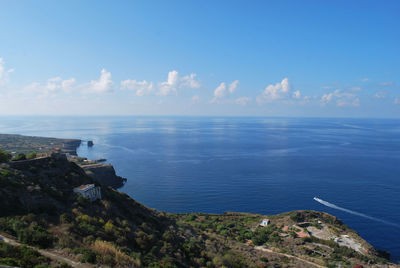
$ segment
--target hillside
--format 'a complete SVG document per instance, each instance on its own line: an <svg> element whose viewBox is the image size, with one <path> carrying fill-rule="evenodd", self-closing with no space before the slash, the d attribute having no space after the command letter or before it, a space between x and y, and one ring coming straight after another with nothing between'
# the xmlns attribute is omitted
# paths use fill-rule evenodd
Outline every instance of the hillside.
<svg viewBox="0 0 400 268"><path fill-rule="evenodd" d="M311 211L297 211L276 215L260 215L241 213L226 213L222 215L193 213L187 214L169 214L150 209L137 202L127 195L100 184L75 163L70 161L62 154L52 154L51 156L28 161L18 161L0 164L0 234L15 242L16 248L0 241L0 264L25 267L33 267L40 263L44 267L61 265L63 259L69 260L77 267L94 267L98 265L107 267L316 267L354 266L361 263L366 267L380 267L388 261L380 257L376 250L338 219L326 213ZM102 199L92 202L74 193L72 188L85 184L93 184L101 187ZM38 262L30 263L20 256L34 256ZM270 220L266 228L259 225L264 217ZM33 248L20 246L19 243L28 245Z"/></svg>
<svg viewBox="0 0 400 268"><path fill-rule="evenodd" d="M77 165L69 161L61 155L54 155L48 158L22 165L14 163L2 164L0 171L0 230L16 237L22 242L39 247L63 249L66 254L81 255L76 257L111 265L116 265L128 267L142 263L148 265L153 262L157 262L166 257L175 255L172 262L180 266L188 266L191 260L184 251L184 244L186 234L180 233L179 228L175 228L175 222L164 214L147 208L125 195L110 188L101 186L102 200L91 203L86 199L73 193L73 188L84 184L93 183L98 184ZM157 254L153 254L154 247L158 247Z"/></svg>

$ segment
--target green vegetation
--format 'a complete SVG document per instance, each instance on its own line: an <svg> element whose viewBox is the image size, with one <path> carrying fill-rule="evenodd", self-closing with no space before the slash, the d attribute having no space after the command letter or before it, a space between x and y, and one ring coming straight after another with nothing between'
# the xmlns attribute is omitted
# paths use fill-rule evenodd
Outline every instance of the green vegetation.
<svg viewBox="0 0 400 268"><path fill-rule="evenodd" d="M36 251L26 246L15 247L0 241L0 264L2 265L22 267L30 268L31 267L50 267L50 259L46 258Z"/></svg>
<svg viewBox="0 0 400 268"><path fill-rule="evenodd" d="M0 163L5 163L11 160L12 156L10 153L0 150Z"/></svg>
<svg viewBox="0 0 400 268"><path fill-rule="evenodd" d="M12 218L10 217L0 218L0 230L5 232L18 238L19 241L23 243L28 245L37 246L41 248L47 248L53 245L54 236L43 227L34 222L28 223L34 216L32 214L25 217L20 218Z"/></svg>
<svg viewBox="0 0 400 268"><path fill-rule="evenodd" d="M33 159L37 157L37 153L36 152L32 152L26 155L26 159Z"/></svg>
<svg viewBox="0 0 400 268"><path fill-rule="evenodd" d="M86 263L84 262L92 263L96 263L96 261L99 256L95 251L85 248L77 248L73 250L74 255L75 254L80 254L82 255L80 259L81 262Z"/></svg>
<svg viewBox="0 0 400 268"><path fill-rule="evenodd" d="M27 159L25 154L23 153L19 153L11 160L16 161L25 160Z"/></svg>

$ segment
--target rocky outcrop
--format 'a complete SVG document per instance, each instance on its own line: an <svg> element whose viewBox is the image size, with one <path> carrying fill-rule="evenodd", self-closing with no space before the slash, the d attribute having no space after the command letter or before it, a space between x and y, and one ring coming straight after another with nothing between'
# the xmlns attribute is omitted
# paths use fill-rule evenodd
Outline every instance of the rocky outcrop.
<svg viewBox="0 0 400 268"><path fill-rule="evenodd" d="M126 179L121 177L117 175L113 166L109 164L96 163L96 164L83 165L81 166L84 171L85 171L87 175L91 177L100 183L100 184L113 187L115 189L122 187L126 181Z"/></svg>
<svg viewBox="0 0 400 268"><path fill-rule="evenodd" d="M77 155L76 149L80 146L81 142L81 140L66 140L63 144L63 145L62 149L61 149L63 153L67 153L71 155Z"/></svg>

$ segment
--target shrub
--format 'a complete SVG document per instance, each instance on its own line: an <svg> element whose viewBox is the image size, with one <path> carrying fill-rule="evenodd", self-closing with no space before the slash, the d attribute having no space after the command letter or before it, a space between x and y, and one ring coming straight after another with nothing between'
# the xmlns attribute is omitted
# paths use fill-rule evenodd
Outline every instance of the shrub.
<svg viewBox="0 0 400 268"><path fill-rule="evenodd" d="M0 151L0 163L5 163L11 160L12 156L10 153L5 152L1 150Z"/></svg>
<svg viewBox="0 0 400 268"><path fill-rule="evenodd" d="M72 222L72 217L71 215L67 213L64 213L60 215L60 222L66 224L64 223L68 223Z"/></svg>
<svg viewBox="0 0 400 268"><path fill-rule="evenodd" d="M81 262L95 263L97 259L97 255L96 252L90 249L84 248L77 248L73 250L74 255L75 254L82 254L82 256L80 259Z"/></svg>
<svg viewBox="0 0 400 268"><path fill-rule="evenodd" d="M21 231L17 232L18 238L22 243L30 244L31 245L38 246L41 248L46 248L52 246L54 239L53 235L43 228L44 227L38 226L33 226Z"/></svg>
<svg viewBox="0 0 400 268"><path fill-rule="evenodd" d="M13 160L15 161L26 160L26 155L22 153L20 153L16 155Z"/></svg>
<svg viewBox="0 0 400 268"><path fill-rule="evenodd" d="M94 263L96 262L97 256L95 252L91 251L86 251L83 255L81 259L81 262L85 262Z"/></svg>
<svg viewBox="0 0 400 268"><path fill-rule="evenodd" d="M79 194L77 198L77 201L79 205L83 207L87 207L90 203L89 199Z"/></svg>
<svg viewBox="0 0 400 268"><path fill-rule="evenodd" d="M96 227L88 223L84 222L80 222L78 226L81 231L80 233L81 235L85 235L94 234L96 231Z"/></svg>
<svg viewBox="0 0 400 268"><path fill-rule="evenodd" d="M73 248L75 245L74 241L69 237L63 237L59 239L58 244L61 248Z"/></svg>
<svg viewBox="0 0 400 268"><path fill-rule="evenodd" d="M0 172L0 175L3 177L8 177L13 174L12 173L12 172L6 169L2 169Z"/></svg>
<svg viewBox="0 0 400 268"><path fill-rule="evenodd" d="M301 222L305 220L304 214L300 212L296 212L290 216L291 220L295 221L296 222Z"/></svg>
<svg viewBox="0 0 400 268"><path fill-rule="evenodd" d="M21 267L49 267L50 260L31 248L24 246L15 247L0 241L0 265L16 266Z"/></svg>
<svg viewBox="0 0 400 268"><path fill-rule="evenodd" d="M116 226L110 221L108 221L104 226L105 231L108 233L112 234L117 231L116 228Z"/></svg>
<svg viewBox="0 0 400 268"><path fill-rule="evenodd" d="M33 152L29 153L26 157L26 159L33 159L37 157L37 153L36 152Z"/></svg>
<svg viewBox="0 0 400 268"><path fill-rule="evenodd" d="M68 264L64 262L58 266L55 267L58 268L71 268L73 267Z"/></svg>

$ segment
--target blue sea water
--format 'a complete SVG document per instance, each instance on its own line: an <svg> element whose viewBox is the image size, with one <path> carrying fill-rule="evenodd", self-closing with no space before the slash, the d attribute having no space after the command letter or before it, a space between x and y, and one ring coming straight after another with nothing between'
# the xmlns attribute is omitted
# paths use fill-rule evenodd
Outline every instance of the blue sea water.
<svg viewBox="0 0 400 268"><path fill-rule="evenodd" d="M337 119L233 117L0 117L0 133L8 133L88 140L93 140L95 145L90 148L84 145L78 149L79 155L91 158L105 158L114 165L119 175L129 179L121 190L147 206L169 212L203 212L218 213L233 211L272 214L301 209L325 211L340 218L343 222L355 230L376 248L390 251L395 262L400 260L400 119ZM315 196L334 205L327 206L314 200ZM334 206L346 209L341 210Z"/></svg>

